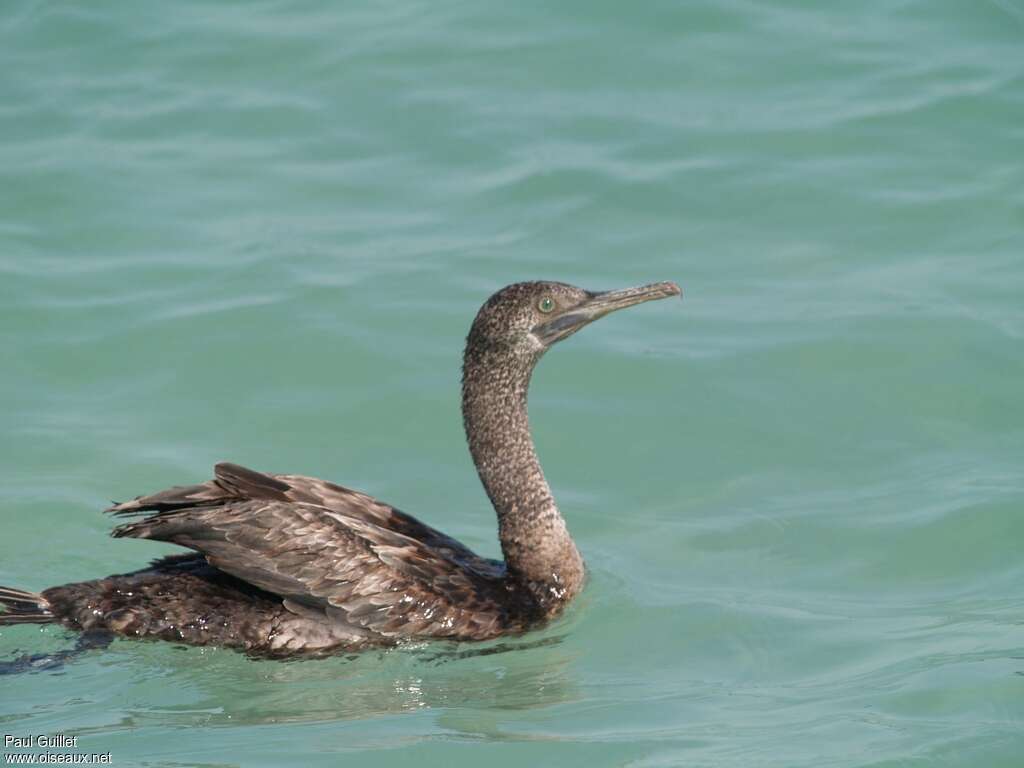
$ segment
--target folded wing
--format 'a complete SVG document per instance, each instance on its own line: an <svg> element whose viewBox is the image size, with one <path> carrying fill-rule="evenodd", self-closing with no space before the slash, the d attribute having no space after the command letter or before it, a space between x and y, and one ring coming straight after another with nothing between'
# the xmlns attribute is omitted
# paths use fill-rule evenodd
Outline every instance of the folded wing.
<svg viewBox="0 0 1024 768"><path fill-rule="evenodd" d="M217 464L214 479L200 485L174 488L112 507L109 511L119 515L146 515L142 519L117 526L112 535L172 542L201 552L214 567L282 598L288 610L305 615L322 613L325 619L384 636L410 636L482 639L505 632L518 620L509 613L501 564L481 558L452 538L366 495L322 480L292 475L267 475L232 464Z"/></svg>

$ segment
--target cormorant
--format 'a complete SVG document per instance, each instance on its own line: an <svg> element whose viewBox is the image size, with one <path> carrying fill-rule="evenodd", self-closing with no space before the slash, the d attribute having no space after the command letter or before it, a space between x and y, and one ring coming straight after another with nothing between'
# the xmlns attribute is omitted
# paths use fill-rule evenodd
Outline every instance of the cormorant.
<svg viewBox="0 0 1024 768"><path fill-rule="evenodd" d="M682 295L676 283L665 282L617 291L592 292L558 282L525 282L507 286L490 297L478 312L467 338L463 361L462 408L465 432L476 470L495 509L504 561L484 559L450 537L367 495L323 480L298 475L265 474L230 463L216 464L214 479L197 485L176 487L112 506L109 513L134 519L114 527L112 535L172 542L196 552L166 557L132 573L52 587L38 594L0 587L0 625L55 622L84 633L160 639L188 644L232 647L256 656L281 658L392 645L404 639L483 640L524 631L557 616L582 589L585 565L559 512L536 455L528 426L527 393L533 367L549 347L612 311L651 300Z"/></svg>

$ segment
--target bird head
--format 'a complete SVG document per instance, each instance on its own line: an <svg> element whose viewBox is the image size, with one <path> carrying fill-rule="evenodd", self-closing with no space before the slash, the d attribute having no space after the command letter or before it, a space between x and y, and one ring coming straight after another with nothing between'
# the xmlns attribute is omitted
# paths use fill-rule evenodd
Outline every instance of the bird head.
<svg viewBox="0 0 1024 768"><path fill-rule="evenodd" d="M539 355L556 343L570 336L592 322L614 311L648 301L682 295L679 286L673 282L662 282L615 291L592 292L565 283L545 281L513 283L493 294L480 309L470 330L469 343L473 345Z"/></svg>

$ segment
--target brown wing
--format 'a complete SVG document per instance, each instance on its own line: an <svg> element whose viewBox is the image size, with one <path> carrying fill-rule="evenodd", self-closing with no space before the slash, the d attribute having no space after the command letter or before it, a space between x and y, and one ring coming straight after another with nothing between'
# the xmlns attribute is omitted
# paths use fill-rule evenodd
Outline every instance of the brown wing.
<svg viewBox="0 0 1024 768"><path fill-rule="evenodd" d="M289 475L266 475L231 464L217 464L214 480L195 486L175 488L112 507L110 511L120 515L153 514L115 528L113 535L169 541L201 552L217 568L286 599L284 604L296 612L322 611L330 619L384 635L479 638L494 636L514 622L503 599L502 565L478 557L453 539L366 495L321 480Z"/></svg>

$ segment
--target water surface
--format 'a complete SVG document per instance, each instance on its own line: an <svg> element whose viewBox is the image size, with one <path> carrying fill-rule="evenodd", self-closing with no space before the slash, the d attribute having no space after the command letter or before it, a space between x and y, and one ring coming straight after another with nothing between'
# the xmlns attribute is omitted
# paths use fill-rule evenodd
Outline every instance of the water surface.
<svg viewBox="0 0 1024 768"><path fill-rule="evenodd" d="M108 539L107 501L208 477L215 460L330 477L388 501L496 556L494 521L464 449L457 399L461 343L476 308L493 289L519 279L551 277L598 290L669 278L684 285L685 302L651 304L605 320L551 352L535 375L530 415L547 474L592 572L589 588L569 616L522 648L480 656L436 646L303 663L254 662L231 652L122 641L58 670L6 677L0 683L0 732L77 734L83 751L111 752L114 765L373 765L1018 766L1024 749L1024 234L1024 9L1010 0L971 3L877 0L831 7L809 2L570 2L216 3L8 2L0 16L0 583L34 589L136 568L173 547ZM70 645L60 628L17 627L0 632L0 658Z"/></svg>

